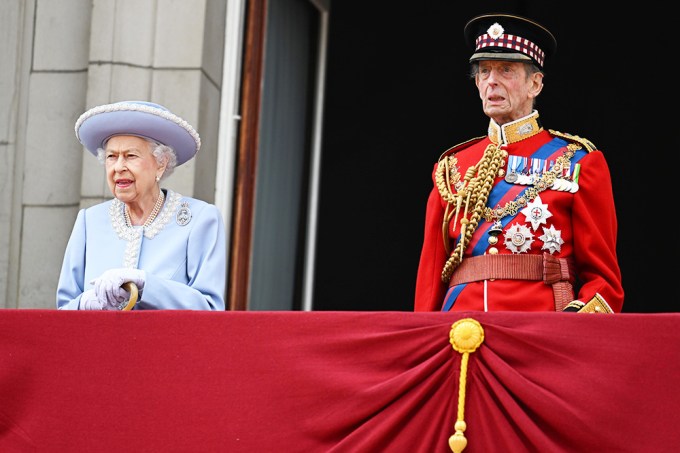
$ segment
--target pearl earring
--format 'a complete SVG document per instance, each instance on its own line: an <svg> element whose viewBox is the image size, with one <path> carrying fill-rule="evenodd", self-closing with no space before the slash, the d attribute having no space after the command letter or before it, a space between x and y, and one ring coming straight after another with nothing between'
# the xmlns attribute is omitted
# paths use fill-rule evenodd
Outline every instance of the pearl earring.
<svg viewBox="0 0 680 453"><path fill-rule="evenodd" d="M160 176L157 175L155 179L157 183L158 182L160 181Z"/></svg>

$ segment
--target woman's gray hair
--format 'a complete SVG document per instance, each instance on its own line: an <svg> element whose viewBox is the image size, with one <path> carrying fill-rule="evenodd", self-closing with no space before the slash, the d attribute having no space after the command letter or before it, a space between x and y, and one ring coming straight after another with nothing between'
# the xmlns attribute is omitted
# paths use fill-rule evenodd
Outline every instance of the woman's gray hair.
<svg viewBox="0 0 680 453"><path fill-rule="evenodd" d="M173 148L169 146L161 144L151 139L144 137L139 137L144 139L148 143L149 143L152 149L152 153L159 166L165 162L166 166L160 180L164 179L172 174L177 165L177 157ZM101 147L97 149L97 158L101 164L105 164L105 150ZM106 142L102 145L106 146Z"/></svg>

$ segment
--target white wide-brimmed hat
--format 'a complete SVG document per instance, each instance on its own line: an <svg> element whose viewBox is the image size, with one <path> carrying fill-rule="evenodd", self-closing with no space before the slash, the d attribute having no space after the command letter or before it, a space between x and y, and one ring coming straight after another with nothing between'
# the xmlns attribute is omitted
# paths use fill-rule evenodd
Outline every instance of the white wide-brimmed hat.
<svg viewBox="0 0 680 453"><path fill-rule="evenodd" d="M143 101L124 101L115 103L97 106L83 113L75 123L75 132L77 139L96 157L98 148L102 148L108 139L116 135L133 135L151 139L164 145L172 147L176 153L178 166L193 158L201 146L200 136L190 124L161 105Z"/></svg>

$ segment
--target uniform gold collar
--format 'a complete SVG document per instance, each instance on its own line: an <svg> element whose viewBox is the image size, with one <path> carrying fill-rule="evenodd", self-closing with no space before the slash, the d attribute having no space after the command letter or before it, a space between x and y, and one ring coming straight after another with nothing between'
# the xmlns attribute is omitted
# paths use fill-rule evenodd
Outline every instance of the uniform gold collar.
<svg viewBox="0 0 680 453"><path fill-rule="evenodd" d="M496 144L511 144L525 139L537 134L543 130L538 120L539 115L535 109L531 114L517 120L499 126L493 119L489 121L488 136L491 141Z"/></svg>

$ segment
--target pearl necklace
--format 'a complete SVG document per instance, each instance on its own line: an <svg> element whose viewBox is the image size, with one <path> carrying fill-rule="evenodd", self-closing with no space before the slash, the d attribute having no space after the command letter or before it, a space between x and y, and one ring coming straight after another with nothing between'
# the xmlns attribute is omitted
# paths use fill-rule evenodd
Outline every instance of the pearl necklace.
<svg viewBox="0 0 680 453"><path fill-rule="evenodd" d="M149 226L155 219L160 211L163 205L165 197L164 192L160 189L160 193L156 201L153 209L151 213L142 226L145 228ZM129 209L127 205L125 205L124 216L125 214L125 220L128 227L132 227L132 224Z"/></svg>

